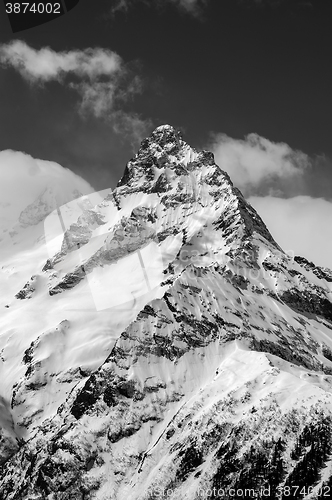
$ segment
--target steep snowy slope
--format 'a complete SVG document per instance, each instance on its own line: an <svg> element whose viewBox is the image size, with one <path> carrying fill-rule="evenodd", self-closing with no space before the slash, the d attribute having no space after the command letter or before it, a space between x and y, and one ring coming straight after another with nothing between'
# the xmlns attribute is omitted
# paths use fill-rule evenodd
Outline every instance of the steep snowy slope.
<svg viewBox="0 0 332 500"><path fill-rule="evenodd" d="M1 350L3 453L0 499L173 499L234 498L233 490L251 489L256 495L283 498L317 498L330 490L331 463L332 363L332 273L298 257L287 256L272 238L262 220L231 182L227 174L215 164L212 153L194 151L171 126L161 126L144 141L136 156L130 161L116 189L84 196L56 209L35 226L45 234L30 250L29 276L17 275L18 257L9 256L4 265L9 277L2 289Z"/></svg>
<svg viewBox="0 0 332 500"><path fill-rule="evenodd" d="M0 308L1 354L0 369L2 377L0 418L2 423L2 433L7 437L0 442L1 462L17 445L17 434L14 430L14 423L10 408L10 402L13 385L17 382L16 373L19 368L22 351L17 347L28 331L37 332L41 314L45 314L44 307L37 311L33 307L26 311L13 306L18 302L14 295L20 290L21 285L40 269L48 255L45 239L44 219L59 206L93 191L92 187L79 176L55 163L37 160L27 155L4 150L1 154L2 160L2 170L0 174L1 196L4 201L1 207L0 226ZM40 277L34 276L31 280L36 288ZM25 289L24 295L29 296L31 290Z"/></svg>

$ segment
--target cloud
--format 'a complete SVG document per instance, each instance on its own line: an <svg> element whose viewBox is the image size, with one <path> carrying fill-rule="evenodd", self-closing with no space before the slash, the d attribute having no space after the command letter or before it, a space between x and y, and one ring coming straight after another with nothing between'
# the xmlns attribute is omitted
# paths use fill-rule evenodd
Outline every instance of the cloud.
<svg viewBox="0 0 332 500"><path fill-rule="evenodd" d="M278 187L283 186L283 181L298 183L305 172L307 168L311 166L311 160L305 153L291 149L286 143L275 143L256 134L250 134L243 140L233 139L224 134L215 134L206 148L214 152L216 163L229 174L235 185L247 196L251 194L257 194L264 190L266 195L270 191L278 192Z"/></svg>
<svg viewBox="0 0 332 500"><path fill-rule="evenodd" d="M79 110L82 116L91 114L98 118L103 118L109 121L113 126L114 130L119 130L125 114L128 118L127 122L139 123L139 128L145 130L149 127L150 123L129 112L124 112L121 107L124 103L142 91L143 85L139 76L132 73L119 55L109 49L99 48L88 48L84 50L73 50L65 52L57 52L48 47L37 50L27 45L24 41L16 40L0 46L0 63L5 67L11 67L18 71L25 80L32 84L45 84L51 81L56 81L76 91L80 96ZM137 136L137 127L132 131L133 137ZM131 133L126 127L126 132Z"/></svg>
<svg viewBox="0 0 332 500"><path fill-rule="evenodd" d="M153 124L151 120L147 119L143 120L136 114L129 114L118 111L117 116L115 127L114 126L115 131L119 133L124 132L126 136L131 138L131 146L134 151L136 150L143 138L145 138L153 128Z"/></svg>
<svg viewBox="0 0 332 500"><path fill-rule="evenodd" d="M264 197L249 197L248 201L258 212L266 224L275 239L285 251L293 252L297 255L303 256L312 261L317 265L328 267L332 270L332 203L322 198L313 198L309 196L299 196L286 199L269 196Z"/></svg>
<svg viewBox="0 0 332 500"><path fill-rule="evenodd" d="M200 13L201 15L202 10L209 0L168 0L168 2L164 0L139 0L143 3L156 7L164 7L166 3L173 4L182 11L197 17ZM135 4L137 4L137 0L118 0L112 8L111 11L112 15L118 11L127 11Z"/></svg>
<svg viewBox="0 0 332 500"><path fill-rule="evenodd" d="M45 82L53 80L62 81L67 74L71 73L81 77L86 77L90 80L94 80L103 75L113 76L122 69L123 63L120 56L108 49L94 48L90 48L83 50L75 50L64 52L57 52L48 47L37 50L30 47L24 42L19 40L15 40L7 44L3 44L0 48L0 60L2 64L13 67L20 72L23 77L32 82Z"/></svg>
<svg viewBox="0 0 332 500"><path fill-rule="evenodd" d="M90 184L70 170L63 167L55 162L36 159L27 154L10 150L0 151L0 233L5 229L10 230L17 221L20 214L29 204L33 203L40 194L48 187L52 187L54 193L60 205L72 199L72 191L77 190L83 194L90 193L94 191Z"/></svg>
<svg viewBox="0 0 332 500"><path fill-rule="evenodd" d="M115 103L115 92L116 94L115 84L110 82L96 82L92 85L88 82L82 82L80 83L71 83L70 87L79 92L82 98L80 106L80 110L83 115L86 113L93 113L98 118L105 116L105 110L113 110Z"/></svg>

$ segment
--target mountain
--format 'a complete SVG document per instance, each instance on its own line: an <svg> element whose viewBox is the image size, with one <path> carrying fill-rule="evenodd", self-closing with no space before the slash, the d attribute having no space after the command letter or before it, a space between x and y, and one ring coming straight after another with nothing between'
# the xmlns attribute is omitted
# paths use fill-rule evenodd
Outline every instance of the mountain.
<svg viewBox="0 0 332 500"><path fill-rule="evenodd" d="M1 265L2 292L0 304L1 404L1 442L0 499L56 500L93 499L103 500L210 499L250 497L319 499L330 495L332 471L332 271L314 265L302 257L285 254L275 241L260 217L214 160L213 153L192 149L175 129L168 125L158 127L129 162L116 189L86 195L70 201L24 229L28 233L37 228L45 234L33 246L8 255ZM22 259L29 262L29 277L20 268Z"/></svg>

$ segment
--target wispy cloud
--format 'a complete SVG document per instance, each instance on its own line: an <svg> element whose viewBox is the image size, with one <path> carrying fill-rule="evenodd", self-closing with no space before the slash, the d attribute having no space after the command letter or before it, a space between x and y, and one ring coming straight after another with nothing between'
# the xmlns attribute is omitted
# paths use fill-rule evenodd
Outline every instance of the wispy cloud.
<svg viewBox="0 0 332 500"><path fill-rule="evenodd" d="M233 139L224 134L214 134L207 148L213 151L215 155L216 161L222 169L228 172L234 184L242 190L246 196L259 193L264 189L266 194L274 190L280 189L285 179L288 182L298 183L308 167L311 165L311 159L304 153L293 149L285 143L275 143L256 134L250 134L243 140Z"/></svg>
<svg viewBox="0 0 332 500"><path fill-rule="evenodd" d="M199 16L202 12L202 10L210 0L139 0L141 2L154 7L158 7L165 6L165 4L172 4L182 11L195 16ZM117 0L111 10L112 15L118 11L128 11L138 0Z"/></svg>
<svg viewBox="0 0 332 500"><path fill-rule="evenodd" d="M37 50L29 46L24 41L16 40L0 46L0 60L2 64L14 67L26 79L31 82L45 82L53 80L62 81L68 74L72 74L82 77L87 77L91 82L102 76L115 76L118 72L122 70L123 64L120 56L108 49L96 48L90 48L83 50L75 50L64 52L57 52L48 47Z"/></svg>
<svg viewBox="0 0 332 500"><path fill-rule="evenodd" d="M102 48L88 48L84 50L74 50L63 52L57 52L49 47L45 47L38 50L31 47L23 41L17 40L0 46L0 63L6 67L11 67L18 71L29 84L45 84L51 81L56 81L74 90L80 95L79 108L81 115L92 114L96 117L107 119L113 126L114 130L118 131L126 115L128 121L137 127L132 130L133 135L137 136L139 130L146 130L150 125L149 121L145 121L138 116L122 109L123 103L142 91L142 82L139 76L133 74L118 54L108 49ZM129 133L128 127L125 131Z"/></svg>

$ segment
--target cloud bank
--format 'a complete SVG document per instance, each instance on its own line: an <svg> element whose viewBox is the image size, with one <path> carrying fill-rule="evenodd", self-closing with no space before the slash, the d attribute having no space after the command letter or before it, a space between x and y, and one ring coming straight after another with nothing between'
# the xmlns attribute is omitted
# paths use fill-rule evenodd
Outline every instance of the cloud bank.
<svg viewBox="0 0 332 500"><path fill-rule="evenodd" d="M237 187L242 190L245 196L259 192L260 189L269 190L276 189L276 182L285 180L288 182L299 182L299 180L304 173L311 165L311 159L303 152L294 150L284 143L275 143L254 133L249 135L243 140L233 139L224 134L214 134L207 148L214 152L216 163L229 174L232 180Z"/></svg>
<svg viewBox="0 0 332 500"><path fill-rule="evenodd" d="M36 200L38 196L44 192L46 188L52 188L58 200L59 205L72 199L72 194L75 189L84 195L94 191L90 184L70 170L63 167L55 162L36 159L27 154L10 150L0 151L0 240L2 235L3 230L11 230L18 220L20 214L25 208Z"/></svg>
<svg viewBox="0 0 332 500"><path fill-rule="evenodd" d="M150 125L149 121L142 120L138 115L123 110L123 105L131 98L142 91L142 82L138 75L133 75L119 55L109 49L99 48L88 48L84 50L74 50L63 52L57 52L47 46L38 50L27 45L24 41L15 40L9 43L0 46L0 63L5 67L11 67L20 73L22 77L32 85L36 84L42 85L52 81L56 81L76 91L80 95L79 110L82 116L91 114L98 118L107 119L113 126L114 130L130 133L135 137L146 131ZM128 124L124 130L121 126L122 122Z"/></svg>
<svg viewBox="0 0 332 500"><path fill-rule="evenodd" d="M286 199L267 196L265 197L249 197L249 201L261 216L267 225L273 236L283 249L305 257L318 265L332 269L332 203L326 200L319 198L314 198L307 196L299 196Z"/></svg>

